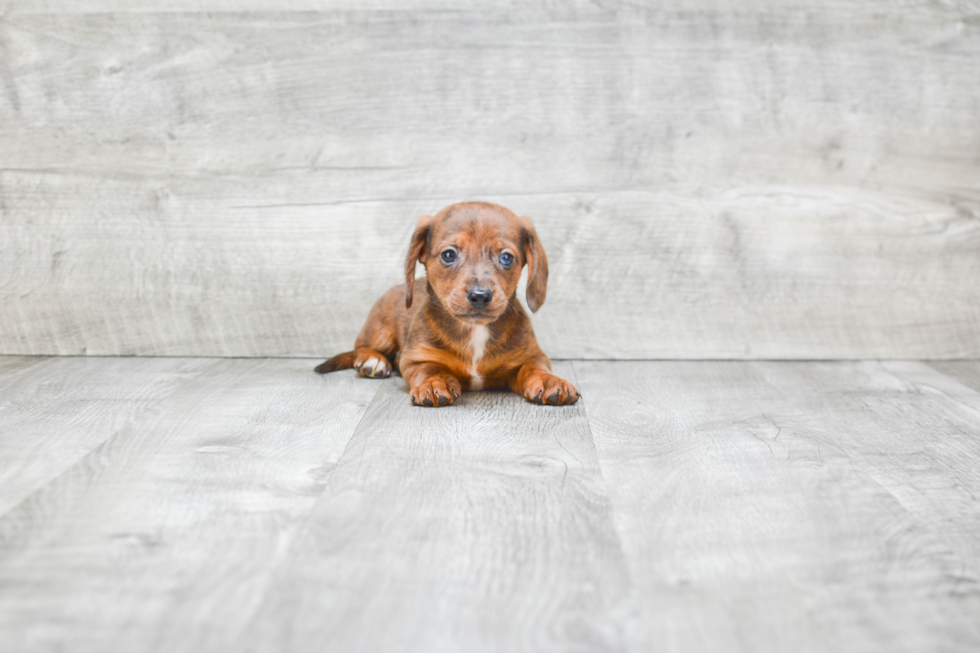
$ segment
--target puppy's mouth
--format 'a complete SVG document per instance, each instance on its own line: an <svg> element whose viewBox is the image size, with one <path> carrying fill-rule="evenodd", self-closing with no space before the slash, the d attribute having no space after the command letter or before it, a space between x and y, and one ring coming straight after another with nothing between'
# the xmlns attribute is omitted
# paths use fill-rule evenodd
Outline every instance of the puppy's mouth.
<svg viewBox="0 0 980 653"><path fill-rule="evenodd" d="M479 325L485 325L498 319L501 315L482 310L471 310L455 314L454 317L458 320L462 322Z"/></svg>
<svg viewBox="0 0 980 653"><path fill-rule="evenodd" d="M480 311L473 311L457 315L455 317L461 321L482 324L491 322L497 319L499 316Z"/></svg>

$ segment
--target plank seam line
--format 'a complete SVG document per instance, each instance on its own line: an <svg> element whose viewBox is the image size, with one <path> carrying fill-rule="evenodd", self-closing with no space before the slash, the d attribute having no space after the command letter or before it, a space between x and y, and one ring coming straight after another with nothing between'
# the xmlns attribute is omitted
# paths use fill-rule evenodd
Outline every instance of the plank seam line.
<svg viewBox="0 0 980 653"><path fill-rule="evenodd" d="M935 374L947 382L957 387L965 397L955 396L942 388L931 384L926 381L921 381L906 377L899 372L890 369L878 361L879 369L901 382L909 384L921 393L926 388L944 397L950 401L962 407L971 413L980 416L980 402L976 405L969 403L966 397L980 397L980 391L937 369L921 361L916 361L925 367L928 372Z"/></svg>
<svg viewBox="0 0 980 653"><path fill-rule="evenodd" d="M354 428L351 431L344 448L341 453L337 458L335 465L339 465L340 461L343 460L345 455L354 436L360 428L371 407L375 402L386 384L392 381L390 377L381 381L376 392L362 414ZM314 509L322 496L323 491L317 497L314 503ZM326 488L329 483L324 484L324 492Z"/></svg>
<svg viewBox="0 0 980 653"><path fill-rule="evenodd" d="M292 548L298 542L309 529L309 523L318 506L331 485L328 474L327 480L323 485L321 492L316 496L305 516L297 520L293 534L288 542L278 554L278 558L270 567L267 574L268 581L262 591L261 599L255 603L251 617L261 613L269 599L269 593L282 566L289 561ZM344 457L354 436L360 428L371 407L376 401L386 383L390 382L391 378L383 380L355 426L350 432L347 443L333 467L336 467ZM242 642L247 636L251 625L247 625L238 635L235 641L235 648L240 650Z"/></svg>
<svg viewBox="0 0 980 653"><path fill-rule="evenodd" d="M640 603L633 580L638 577L631 558L626 553L623 536L620 530L615 516L616 508L611 495L600 457L595 442L595 437L592 430L585 395L580 400L583 413L585 417L586 427L596 460L596 465L601 481L601 486L609 507L609 516L611 528L616 538L616 544L623 562L629 574L629 602L636 618L638 627L643 629L643 640L650 641L650 634L641 617ZM568 360L575 386L581 391L581 387L574 361Z"/></svg>
<svg viewBox="0 0 980 653"><path fill-rule="evenodd" d="M892 498L902 510L915 520L915 513L879 478L878 469L862 456L858 455L845 439L833 438L832 442L837 451L845 456L851 468L866 475L882 490ZM766 375L765 370L753 365L757 374L768 385L785 401L803 415L808 415L812 413L802 406ZM839 420L831 416L820 414L821 424L825 427L825 431L830 432L831 428L839 426ZM903 382L909 382L900 378L881 366L880 361L878 366L882 371Z"/></svg>
<svg viewBox="0 0 980 653"><path fill-rule="evenodd" d="M121 427L110 432L100 441L79 457L64 467L60 472L48 479L41 485L31 490L8 508L0 512L0 520L5 519L23 506L39 493L71 471L125 431L133 431L132 427L143 417L202 375L223 362L221 359L214 359L214 363L202 369L178 385L171 391L149 405L142 411ZM57 356L47 357L51 360L58 358ZM202 357L202 360L207 360L212 357Z"/></svg>

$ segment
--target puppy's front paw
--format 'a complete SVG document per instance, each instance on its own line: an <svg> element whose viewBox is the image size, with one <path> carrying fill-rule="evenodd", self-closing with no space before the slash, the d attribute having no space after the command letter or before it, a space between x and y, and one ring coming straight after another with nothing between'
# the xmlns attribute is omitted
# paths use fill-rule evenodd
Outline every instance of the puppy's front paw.
<svg viewBox="0 0 980 653"><path fill-rule="evenodd" d="M461 387L457 379L449 375L430 376L410 390L411 402L414 406L436 407L452 405L461 393Z"/></svg>
<svg viewBox="0 0 980 653"><path fill-rule="evenodd" d="M388 360L383 354L370 350L358 350L355 360L354 367L358 374L363 377L380 379L389 377L392 372L392 367Z"/></svg>
<svg viewBox="0 0 980 653"><path fill-rule="evenodd" d="M523 395L526 400L539 404L552 405L568 405L576 402L581 396L575 386L557 376L545 373L533 375L528 381L524 388Z"/></svg>

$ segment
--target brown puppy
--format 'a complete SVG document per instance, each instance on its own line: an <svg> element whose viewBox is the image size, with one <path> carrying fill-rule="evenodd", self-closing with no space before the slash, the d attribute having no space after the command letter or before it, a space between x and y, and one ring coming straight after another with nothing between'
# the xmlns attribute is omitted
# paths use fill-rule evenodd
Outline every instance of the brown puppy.
<svg viewBox="0 0 980 653"><path fill-rule="evenodd" d="M389 377L394 362L409 385L412 405L441 406L453 404L462 391L505 386L533 403L558 405L575 403L580 396L575 386L552 374L550 361L538 346L529 318L515 296L522 267L528 266L526 297L531 310L535 313L545 300L548 273L547 258L529 219L516 216L506 208L489 203L469 202L450 205L433 217L424 216L418 222L405 263L406 284L391 288L375 303L355 343L355 350L337 355L318 366L315 372L324 373L354 367L361 376L376 378ZM416 261L425 265L427 278L415 280Z"/></svg>

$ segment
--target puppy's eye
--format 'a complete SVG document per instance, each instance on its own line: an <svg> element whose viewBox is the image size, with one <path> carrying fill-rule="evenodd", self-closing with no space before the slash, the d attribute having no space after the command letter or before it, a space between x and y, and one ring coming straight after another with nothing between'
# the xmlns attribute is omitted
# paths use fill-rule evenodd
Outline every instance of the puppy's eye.
<svg viewBox="0 0 980 653"><path fill-rule="evenodd" d="M442 261L447 265L454 263L457 259L457 254L454 250L450 249L445 249L440 255Z"/></svg>
<svg viewBox="0 0 980 653"><path fill-rule="evenodd" d="M503 252L500 256L499 260L502 266L506 268L510 267L514 261L514 256L509 252Z"/></svg>

